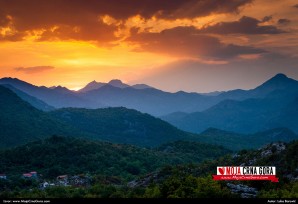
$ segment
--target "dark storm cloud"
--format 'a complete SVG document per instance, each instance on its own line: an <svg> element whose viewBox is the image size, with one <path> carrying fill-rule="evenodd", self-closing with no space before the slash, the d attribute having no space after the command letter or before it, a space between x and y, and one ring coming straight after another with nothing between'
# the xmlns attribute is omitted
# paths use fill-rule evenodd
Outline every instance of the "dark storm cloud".
<svg viewBox="0 0 298 204"><path fill-rule="evenodd" d="M23 72L27 74L32 74L39 73L45 71L51 70L55 68L51 66L36 66L34 67L18 67L13 70L15 70L19 72Z"/></svg>
<svg viewBox="0 0 298 204"><path fill-rule="evenodd" d="M267 22L271 20L272 20L272 16L265 16L262 20L261 22Z"/></svg>
<svg viewBox="0 0 298 204"><path fill-rule="evenodd" d="M141 51L147 51L170 54L173 55L181 56L204 57L212 59L228 59L236 57L240 55L249 54L258 54L266 52L263 50L247 46L240 46L232 44L224 44L218 39L214 37L209 36L202 34L199 30L194 27L176 27L176 28L164 30L159 33L138 33L135 29L132 33L130 37L126 40L132 42L139 44Z"/></svg>
<svg viewBox="0 0 298 204"><path fill-rule="evenodd" d="M256 19L251 17L243 16L242 18L237 21L229 22L221 22L214 25L205 27L201 29L201 32L207 33L226 34L276 34L285 33L285 31L281 30L274 26L269 25L263 26L259 25L260 21ZM264 19L268 21L269 18Z"/></svg>
<svg viewBox="0 0 298 204"><path fill-rule="evenodd" d="M291 20L287 19L279 19L278 22L278 24L287 24L291 22Z"/></svg>
<svg viewBox="0 0 298 204"><path fill-rule="evenodd" d="M65 39L90 40L105 41L111 41L116 39L114 32L119 28L114 25L107 25L100 20L99 16L108 15L116 19L120 22L132 16L139 15L146 19L155 16L158 18L172 19L183 18L191 18L201 16L205 16L214 13L229 13L238 12L239 8L251 2L253 0L164 0L160 1L144 0L89 0L87 1L81 0L0 0L0 25L6 25L11 22L15 30L22 39L26 34L32 30L45 29L46 31L40 40L56 39L54 38ZM19 40L20 38L11 38L12 34L6 36L1 39ZM58 26L58 29L53 30L53 26Z"/></svg>
<svg viewBox="0 0 298 204"><path fill-rule="evenodd" d="M46 0L42 1L38 0L1 0L0 5L3 11L13 11L17 12L21 15L31 19L39 14L49 16L52 18L56 19L62 16L67 19L67 15L74 17L79 14L106 14L118 19L124 19L138 14L148 19L154 15L158 15L159 17L172 19L181 18L190 18L208 15L212 13L224 13L237 12L240 7L249 3L253 0L164 0L160 1L144 0L90 0L86 1L82 0Z"/></svg>

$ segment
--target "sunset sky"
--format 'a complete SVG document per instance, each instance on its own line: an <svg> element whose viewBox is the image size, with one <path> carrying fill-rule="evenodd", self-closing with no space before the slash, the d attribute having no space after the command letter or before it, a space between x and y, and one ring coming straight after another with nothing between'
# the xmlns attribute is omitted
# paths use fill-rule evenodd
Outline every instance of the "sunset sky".
<svg viewBox="0 0 298 204"><path fill-rule="evenodd" d="M252 88L278 73L283 73L294 79L298 79L298 0L155 0L21 0L0 0L0 77L15 77L33 84L50 86L61 85L71 89L80 89L90 81L107 82L113 79L119 79L128 84L144 83L160 89L172 92L182 90L190 92L206 92L239 88L246 89Z"/></svg>

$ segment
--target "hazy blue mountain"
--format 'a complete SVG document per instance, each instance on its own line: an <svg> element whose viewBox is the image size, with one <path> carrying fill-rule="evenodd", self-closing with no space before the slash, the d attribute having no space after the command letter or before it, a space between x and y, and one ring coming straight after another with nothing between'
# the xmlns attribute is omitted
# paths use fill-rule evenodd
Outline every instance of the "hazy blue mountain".
<svg viewBox="0 0 298 204"><path fill-rule="evenodd" d="M131 87L137 89L143 89L154 88L145 84L134 84L136 85L132 85Z"/></svg>
<svg viewBox="0 0 298 204"><path fill-rule="evenodd" d="M55 108L36 98L27 94L12 86L7 84L5 86L5 84L1 86L3 86L10 89L11 90L15 93L23 100L29 103L34 107L40 110L45 111L50 111L55 109Z"/></svg>
<svg viewBox="0 0 298 204"><path fill-rule="evenodd" d="M54 108L69 107L90 107L92 104L92 102L82 98L74 93L74 92L67 89L63 87L59 86L55 88L48 88L43 86L39 87L20 80L15 78L4 78L0 79L0 84L8 84L20 90L25 93L43 101L51 106L56 107ZM102 104L97 103L97 107L102 107Z"/></svg>
<svg viewBox="0 0 298 204"><path fill-rule="evenodd" d="M286 96L285 92L279 92L279 91L268 95L266 98L260 99L251 98L243 101L227 100L223 101L216 105L202 112L197 112L189 114L175 113L162 117L162 119L170 123L183 130L196 133L201 132L208 128L212 127L235 132L246 133L251 133L279 127L285 127L293 130L297 132L298 117L296 105L294 99L295 95L298 95L298 91L296 94L289 94Z"/></svg>
<svg viewBox="0 0 298 204"><path fill-rule="evenodd" d="M50 89L55 90L53 91L57 92L64 94L72 94L72 91L68 89L65 87L59 85L59 86L50 87Z"/></svg>
<svg viewBox="0 0 298 204"><path fill-rule="evenodd" d="M73 108L67 108L51 111L46 113L35 108L20 98L13 92L6 87L0 86L0 130L0 146L3 147L13 146L40 138L44 138L54 134L59 135L82 137L99 140L103 140L116 143L134 144L138 146L149 147L157 146L163 143L180 140L196 141L213 144L222 145L230 149L253 148L267 142L279 140L286 141L298 137L290 131L283 129L275 129L268 133L261 133L254 135L241 135L234 133L217 130L213 132L209 130L199 135L184 132L165 122L148 114L144 114L138 111L125 108L85 109ZM297 110L297 107L287 106L287 111ZM294 99L293 106L298 99Z"/></svg>
<svg viewBox="0 0 298 204"><path fill-rule="evenodd" d="M100 88L105 85L106 85L106 83L98 82L96 82L95 80L89 83L83 88L78 91L79 92L85 92Z"/></svg>
<svg viewBox="0 0 298 204"><path fill-rule="evenodd" d="M278 74L273 77L259 86L253 89L249 90L240 90L240 89L228 91L220 94L218 97L224 99L229 99L242 100L250 98L262 98L271 93L272 91L281 90L289 91L298 89L298 82L295 80L287 77L286 75L282 74Z"/></svg>
<svg viewBox="0 0 298 204"><path fill-rule="evenodd" d="M82 97L85 98L99 102L111 107L123 106L128 108L132 108L152 115L159 116L169 114L175 112L184 112L188 113L207 110L209 108L223 101L228 99L240 101L253 98L262 99L274 91L282 91L286 90L286 93L293 90L298 90L298 82L289 78L282 74L278 74L253 90L236 90L220 93L216 92L215 94L212 93L208 94L188 93L181 91L174 93L166 92L151 88L136 90L131 87L123 88L117 88L114 86L105 85L93 90L81 94Z"/></svg>
<svg viewBox="0 0 298 204"><path fill-rule="evenodd" d="M117 107L121 106L138 110L142 112L157 116L164 115L172 112L179 111L190 112L193 110L202 110L208 107L212 104L217 104L213 97L203 96L199 94L195 93L189 93L183 92L171 93L152 88L142 89L136 89L131 87L123 88L118 88L110 85L106 85L101 88L84 93L80 93L81 97L85 98L88 100L92 100L97 103L98 102L105 104L111 107Z"/></svg>
<svg viewBox="0 0 298 204"><path fill-rule="evenodd" d="M130 87L119 80L113 80L106 84L94 82L89 83L85 88L78 92L74 92L60 86L48 88L46 87L38 87L18 79L8 78L0 78L0 84L8 84L22 91L27 94L32 96L56 108L70 107L89 108L116 107L121 107L121 106L138 110L142 112L157 116L168 114L177 111L190 112L203 110L217 103L218 102L216 98L211 96L205 96L195 93L188 93L180 91L181 92L173 93L166 92L156 89L147 87L147 85L138 85ZM100 87L97 89L93 88Z"/></svg>
<svg viewBox="0 0 298 204"><path fill-rule="evenodd" d="M46 113L35 108L28 103L24 101L20 98L12 91L5 87L0 86L0 138L0 147L14 146L38 139L47 137L55 134L70 135L67 133L74 132L78 132L78 130L62 123L52 118Z"/></svg>
<svg viewBox="0 0 298 204"><path fill-rule="evenodd" d="M256 99L260 100L264 98L268 98L272 92L279 92L280 97L288 98L288 95L293 93L298 90L298 82L283 75L284 74L279 74L256 88L251 90L234 90L218 94L204 95L196 93L188 93L181 91L174 93L165 92L154 88L150 88L145 85L130 86L121 82L120 80L113 80L106 84L94 82L89 83L85 88L78 92L74 92L60 86L54 88L38 87L16 79L8 78L4 78L0 80L0 84L9 84L22 91L56 108L67 107L92 108L113 107L124 107L133 109L156 116L161 116L173 113L174 112L182 112L189 113L206 111L216 105L227 100L242 101L248 99ZM283 98L278 99L282 102Z"/></svg>
<svg viewBox="0 0 298 204"><path fill-rule="evenodd" d="M87 92L89 91L98 89L106 85L110 85L117 88L124 88L131 87L135 89L142 89L153 88L145 84L138 84L130 86L130 85L124 83L120 80L116 79L114 79L107 83L100 82L96 82L95 80L89 83L83 88L78 91L79 92Z"/></svg>
<svg viewBox="0 0 298 204"><path fill-rule="evenodd" d="M223 91L213 91L215 92L204 93L200 93L201 95L212 96L217 96L225 92Z"/></svg>
<svg viewBox="0 0 298 204"><path fill-rule="evenodd" d="M297 133L298 131L298 97L297 97L279 111L278 111L271 117L270 122L271 122L270 127L278 126L283 127L291 127L291 129Z"/></svg>
<svg viewBox="0 0 298 204"><path fill-rule="evenodd" d="M6 87L0 86L0 130L0 147L14 146L20 144L40 138L48 137L55 134L57 135L81 137L85 137L93 139L102 140L118 143L124 143L150 147L159 145L163 143L178 140L195 140L195 135L179 130L166 122L152 116L124 108L86 109L70 108L57 110L49 112L40 111L21 99L13 92Z"/></svg>
<svg viewBox="0 0 298 204"><path fill-rule="evenodd" d="M238 101L229 99L222 101L208 109L201 112L187 113L174 113L161 117L164 120L169 122L179 128L186 131L197 133L201 132L208 128L212 127L229 131L244 133L251 133L279 127L285 127L298 132L297 124L298 124L297 104L298 92L298 82L288 78L284 75L280 74L253 90L247 91L247 95L252 97L247 99ZM238 95L240 98L242 91L238 91L234 96Z"/></svg>
<svg viewBox="0 0 298 204"><path fill-rule="evenodd" d="M114 79L109 82L107 83L110 85L114 87L120 88L124 88L131 87L129 85L125 84L120 80L116 79Z"/></svg>
<svg viewBox="0 0 298 204"><path fill-rule="evenodd" d="M115 108L93 109L64 108L50 112L51 116L55 117L60 120L83 131L94 135L94 138L117 143L134 144L134 145L150 147L159 145L163 143L178 140L194 140L196 139L195 135L182 131L163 121L148 114L144 114L138 111L125 108Z"/></svg>

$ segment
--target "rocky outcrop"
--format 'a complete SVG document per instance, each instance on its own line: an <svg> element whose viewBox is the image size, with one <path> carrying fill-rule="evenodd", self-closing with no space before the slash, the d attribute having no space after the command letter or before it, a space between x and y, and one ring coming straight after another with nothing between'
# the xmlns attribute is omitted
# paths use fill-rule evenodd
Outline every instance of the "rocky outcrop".
<svg viewBox="0 0 298 204"><path fill-rule="evenodd" d="M255 198L258 192L256 188L253 188L246 185L238 184L227 183L227 187L231 190L232 193L238 194L242 197L240 198Z"/></svg>
<svg viewBox="0 0 298 204"><path fill-rule="evenodd" d="M130 181L132 182L127 183L127 186L131 188L140 187L145 187L149 186L149 184L153 182L157 182L158 177L158 173L150 173L152 174L148 174L142 178L136 180Z"/></svg>
<svg viewBox="0 0 298 204"><path fill-rule="evenodd" d="M276 142L278 143L273 143L269 145L266 146L261 153L261 157L267 157L273 154L274 153L279 153L286 149L286 148L285 144L281 142Z"/></svg>

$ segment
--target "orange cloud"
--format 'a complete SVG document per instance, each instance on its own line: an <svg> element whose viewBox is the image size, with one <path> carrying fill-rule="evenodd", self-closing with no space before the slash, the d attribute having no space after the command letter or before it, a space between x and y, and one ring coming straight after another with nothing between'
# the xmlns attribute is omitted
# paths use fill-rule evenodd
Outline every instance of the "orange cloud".
<svg viewBox="0 0 298 204"><path fill-rule="evenodd" d="M34 74L42 72L47 71L54 69L54 67L52 66L37 66L33 67L18 67L13 69L18 72L23 72L27 74Z"/></svg>
<svg viewBox="0 0 298 204"><path fill-rule="evenodd" d="M242 46L231 44L225 44L221 42L218 38L202 34L200 30L194 27L175 27L177 28L167 29L159 33L138 33L137 30L133 30L131 36L127 40L131 42L136 43L140 45L139 50L142 51L147 51L173 55L178 56L200 58L204 57L212 59L217 59L221 61L223 59L229 59L245 54L257 54L267 52L264 50L247 46Z"/></svg>
<svg viewBox="0 0 298 204"><path fill-rule="evenodd" d="M32 0L0 0L0 27L14 27L14 34L1 36L0 40L17 41L22 40L28 36L32 35L31 31L36 30L44 30L36 39L41 40L75 40L96 41L104 43L117 40L116 32L123 27L126 20L135 16L140 16L145 19L150 19L153 17L160 19L178 19L200 17L208 16L209 14L220 13L234 13L239 11L239 8L251 2L252 0L169 0L158 1L146 0L88 0L88 2L81 0L50 0L46 1ZM109 15L109 19L103 18ZM109 22L112 18L114 22Z"/></svg>
<svg viewBox="0 0 298 204"><path fill-rule="evenodd" d="M244 59L250 60L259 59L261 56L261 54L242 54L244 55L239 55L239 58Z"/></svg>
<svg viewBox="0 0 298 204"><path fill-rule="evenodd" d="M278 34L285 33L285 31L281 30L274 26L270 25L264 25L262 26L258 23L265 22L271 19L270 17L266 16L263 19L263 21L260 21L254 18L246 16L241 17L238 21L228 22L221 22L214 25L209 26L201 28L201 32L206 33L227 34ZM282 20L283 23L286 20Z"/></svg>

